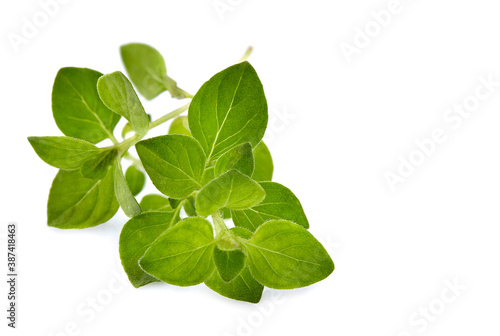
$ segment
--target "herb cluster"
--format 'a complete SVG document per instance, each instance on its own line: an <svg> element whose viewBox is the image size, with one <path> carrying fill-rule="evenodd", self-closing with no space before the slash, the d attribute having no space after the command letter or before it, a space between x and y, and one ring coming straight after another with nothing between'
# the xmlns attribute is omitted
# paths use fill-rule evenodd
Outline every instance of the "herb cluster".
<svg viewBox="0 0 500 336"><path fill-rule="evenodd" d="M285 186L272 181L273 164L270 152L262 140L268 121L267 103L262 84L252 66L245 60L216 74L202 86L194 96L183 90L168 75L163 57L156 49L144 44L135 43L122 46L121 55L130 80L120 71L105 75L87 68L61 68L56 77L52 94L52 108L55 121L64 136L28 137L29 141L40 158L49 164L60 169L52 184L48 202L48 226L64 229L81 229L104 223L113 217L120 206L130 219L123 227L120 237L120 255L124 269L135 288L157 281L179 286L190 286L202 283L222 295L234 299L256 303L260 301L264 286L277 289L291 289L307 286L324 279L334 270L334 265L326 250L307 230L309 224L298 198ZM190 103L152 122L134 88L149 101L166 90L175 99L191 99ZM173 118L167 135L142 140L149 130ZM139 204L135 197L144 188L146 173L161 194L144 195ZM115 127L122 116L128 121L121 133L124 140L120 142L114 136ZM122 168L122 158L130 160L131 164L124 174ZM95 145L109 138L113 144L104 148ZM231 217L235 227L229 229L224 221ZM129 150L135 145L139 159L130 154ZM187 216L181 219L181 208ZM188 110L188 116L179 115Z"/></svg>

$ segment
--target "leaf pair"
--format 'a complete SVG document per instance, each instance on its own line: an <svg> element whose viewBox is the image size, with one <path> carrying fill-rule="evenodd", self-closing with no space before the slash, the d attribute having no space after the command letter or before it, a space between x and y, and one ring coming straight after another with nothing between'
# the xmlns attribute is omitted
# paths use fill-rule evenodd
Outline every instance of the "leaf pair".
<svg viewBox="0 0 500 336"><path fill-rule="evenodd" d="M243 249L224 250L219 247L220 240L214 238L211 224L205 219L198 217L190 217L182 220L173 226L172 213L156 213L152 212L143 214L131 220L125 225L120 238L120 252L123 264L132 283L137 287L158 279L167 283L180 286L190 286L205 282L209 287L226 296L251 302L259 302L264 286L279 289L292 289L306 286L326 278L334 269L333 262L324 248L306 229L292 222L281 220L268 221L253 234L248 231L242 233L243 229L233 228L234 238L240 243Z"/></svg>

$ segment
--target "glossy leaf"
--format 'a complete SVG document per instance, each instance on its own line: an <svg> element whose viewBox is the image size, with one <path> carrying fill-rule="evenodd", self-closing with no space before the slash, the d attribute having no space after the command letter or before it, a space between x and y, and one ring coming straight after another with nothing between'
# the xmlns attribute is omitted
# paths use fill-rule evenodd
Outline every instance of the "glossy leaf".
<svg viewBox="0 0 500 336"><path fill-rule="evenodd" d="M178 134L191 136L190 129L189 131L188 117L186 116L181 116L176 118L172 121L172 122L170 126L168 134Z"/></svg>
<svg viewBox="0 0 500 336"><path fill-rule="evenodd" d="M114 216L118 209L118 203L115 197L114 190L114 176L111 171L103 180L94 180L85 178L76 170L70 171L60 170L54 180L50 191L48 203L48 225L63 229L80 229L95 226L106 222Z"/></svg>
<svg viewBox="0 0 500 336"><path fill-rule="evenodd" d="M271 181L272 179L274 167L272 157L270 152L268 148L262 140L253 150L255 168L251 177L257 181Z"/></svg>
<svg viewBox="0 0 500 336"><path fill-rule="evenodd" d="M116 197L119 204L125 214L129 217L133 217L138 215L141 213L141 209L137 201L133 195L130 189L126 179L123 173L120 161L116 160L114 167L114 173L115 177L114 185Z"/></svg>
<svg viewBox="0 0 500 336"><path fill-rule="evenodd" d="M83 164L80 171L83 177L97 180L102 179L107 175L109 169L113 164L118 154L118 149L111 147L109 148L103 148L99 150L99 152L85 162Z"/></svg>
<svg viewBox="0 0 500 336"><path fill-rule="evenodd" d="M269 288L282 289L292 289L307 286L322 280L332 273L334 269L334 265L328 253L312 234L300 225L284 220L272 220L266 222L257 229L250 240L242 240L248 254L248 263L253 277L260 283Z"/></svg>
<svg viewBox="0 0 500 336"><path fill-rule="evenodd" d="M229 150L218 158L214 167L214 173L215 177L218 177L224 173L232 169L235 169L248 176L252 175L254 168L254 160L252 151L252 147L250 143L244 143Z"/></svg>
<svg viewBox="0 0 500 336"><path fill-rule="evenodd" d="M232 66L215 75L201 87L194 97L190 105L188 114L189 128L194 137L199 141L206 154L208 163L217 158L229 149L237 145L248 142L255 146L259 143L263 136L266 128L268 119L267 104L262 85L253 67L247 61Z"/></svg>
<svg viewBox="0 0 500 336"><path fill-rule="evenodd" d="M103 74L93 70L84 68L73 68L69 67L60 69L55 80L52 93L52 105L53 115L57 125L62 132L66 135L88 141L92 143L97 143L112 136L113 130L121 117L107 108L100 99L97 90L97 81Z"/></svg>
<svg viewBox="0 0 500 336"><path fill-rule="evenodd" d="M179 220L178 216L174 218L174 212L149 212L141 214L129 220L123 227L120 235L119 246L119 250L121 262L128 277L133 286L137 288L158 280L142 270L139 265L139 260L144 254L151 244L166 230Z"/></svg>
<svg viewBox="0 0 500 336"><path fill-rule="evenodd" d="M46 136L44 137L27 137L30 143L39 157L48 164L60 169L71 170L80 168L84 162L97 153L99 150L96 146L86 141L70 137L56 136Z"/></svg>
<svg viewBox="0 0 500 336"><path fill-rule="evenodd" d="M206 280L214 268L212 258L212 254L215 243L212 225L206 219L199 217L190 217L182 220L174 226L162 234L149 248L140 261L140 265L144 271L157 278L167 283L180 286L190 286L198 284Z"/></svg>
<svg viewBox="0 0 500 336"><path fill-rule="evenodd" d="M103 76L99 78L97 85L99 95L102 101L109 109L125 118L129 121L132 128L139 135L145 135L149 129L149 118L144 109L132 85L129 81L121 72L117 71Z"/></svg>
<svg viewBox="0 0 500 336"><path fill-rule="evenodd" d="M126 180L131 192L135 196L141 192L143 190L145 182L145 174L140 170L133 165L132 165L127 168L125 175Z"/></svg>
<svg viewBox="0 0 500 336"><path fill-rule="evenodd" d="M151 194L147 195L145 195L142 199L140 203L140 206L143 212L150 211L172 211L173 209L170 204L169 199L161 195Z"/></svg>
<svg viewBox="0 0 500 336"><path fill-rule="evenodd" d="M309 228L309 224L300 202L293 192L281 184L274 182L261 182L260 184L265 191L266 195L263 201L249 209L238 211L232 211L232 215L233 221L236 226L244 227L252 231L254 231L267 220L274 219L285 219L296 223L306 228Z"/></svg>
<svg viewBox="0 0 500 336"><path fill-rule="evenodd" d="M182 135L165 135L142 141L136 144L137 151L146 170L153 183L159 191L172 198L181 199L187 197L195 190L201 188L201 183L205 162L205 156L201 147L197 141L191 137Z"/></svg>
<svg viewBox="0 0 500 336"><path fill-rule="evenodd" d="M199 191L195 203L198 214L204 217L208 216L216 212L220 209L226 207L230 209L237 210L246 209L261 202L265 196L265 191L258 183L252 180L247 176L236 170L231 170L210 182Z"/></svg>

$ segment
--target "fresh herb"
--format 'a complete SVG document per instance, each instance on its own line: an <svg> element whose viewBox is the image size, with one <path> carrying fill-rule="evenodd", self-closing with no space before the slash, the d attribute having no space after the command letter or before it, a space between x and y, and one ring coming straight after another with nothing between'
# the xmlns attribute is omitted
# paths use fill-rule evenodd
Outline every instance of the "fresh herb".
<svg viewBox="0 0 500 336"><path fill-rule="evenodd" d="M194 96L177 86L177 82L168 76L164 59L157 50L147 45L135 43L121 46L121 55L130 80L119 71L104 75L96 71L84 68L62 68L56 76L52 96L52 111L57 125L65 136L28 137L29 141L40 158L50 165L60 169L52 184L48 202L48 225L62 229L78 229L92 227L106 222L112 218L120 207L130 219L121 230L119 250L123 266L133 286L138 287L159 281L178 286L190 286L204 283L219 294L233 299L256 303L260 300L264 286L277 289L291 289L307 286L324 279L332 273L334 265L326 250L308 230L309 223L300 202L290 189L272 180L274 166L270 152L262 140L268 121L267 103L262 84L253 67L245 60L220 72L207 81ZM133 86L144 97L151 100L167 90L174 99L192 99L189 103L155 120L147 114ZM172 119L168 134L143 140L148 131ZM146 173L161 194L144 195L139 203L136 199L146 184ZM124 141L119 142L114 135L115 127L122 116L128 121L121 132ZM124 175L122 159L131 161ZM231 217L235 227L228 229L226 221ZM134 145L139 157L134 157L129 151ZM109 145L99 147L95 145L107 139ZM180 115L187 110L188 116Z"/></svg>

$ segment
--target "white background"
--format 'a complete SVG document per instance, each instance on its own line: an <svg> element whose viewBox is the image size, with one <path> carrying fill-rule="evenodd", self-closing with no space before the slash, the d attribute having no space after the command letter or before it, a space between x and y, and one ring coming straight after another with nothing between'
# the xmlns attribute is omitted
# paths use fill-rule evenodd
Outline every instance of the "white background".
<svg viewBox="0 0 500 336"><path fill-rule="evenodd" d="M499 335L500 304L499 237L500 207L500 86L459 124L442 119L448 109L473 97L481 77L500 81L499 5L491 0L451 1L401 0L399 13L377 34L348 61L341 49L342 42L353 44L357 29L377 28L370 13L388 8L390 0L364 1L220 0L232 8L219 16L213 0L185 1L68 0L26 43L14 48L7 36L22 35L22 26L43 10L36 0L2 0L0 7L1 37L0 68L2 172L0 215L3 235L9 220L19 224L19 328L7 335L300 335L385 336L432 335ZM93 229L64 231L46 227L46 200L56 169L46 165L35 154L25 137L32 135L61 135L51 115L51 86L58 69L65 66L89 67L107 73L123 69L119 55L119 46L132 41L151 44L164 54L170 74L185 89L193 93L212 75L237 61L249 44L256 48L250 59L264 85L273 125L267 137L275 162L275 180L291 188L300 199L311 224L311 231L329 250L337 268L329 278L311 287L292 291L266 291L259 306L223 299L203 285L187 288L156 284L137 289L116 279L123 279L117 248L118 234L126 218L121 212L109 222ZM437 145L432 154L392 191L383 175L387 172L397 173L400 156L407 159L417 147L414 141L429 138L436 127L444 130L447 141ZM144 106L156 118L182 104L165 94ZM106 302L94 315L86 300L98 297ZM7 287L2 279L0 310L5 312ZM459 283L458 296L447 290L446 281ZM0 269L5 273L5 243L3 238ZM168 125L156 129L153 135L165 134ZM111 286L117 290L111 297L106 296ZM7 328L2 312L2 336Z"/></svg>

